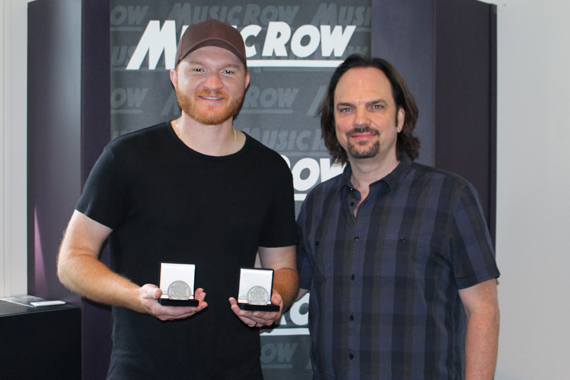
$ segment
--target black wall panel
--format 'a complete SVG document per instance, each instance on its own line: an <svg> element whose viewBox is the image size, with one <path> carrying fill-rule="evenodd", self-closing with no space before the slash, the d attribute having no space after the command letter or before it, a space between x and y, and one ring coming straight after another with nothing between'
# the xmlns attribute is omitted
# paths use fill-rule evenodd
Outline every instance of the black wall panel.
<svg viewBox="0 0 570 380"><path fill-rule="evenodd" d="M495 235L496 189L496 6L473 0L438 0L436 11L436 44L435 97L435 132L435 163L438 167L460 174L472 182L478 191L493 239Z"/></svg>
<svg viewBox="0 0 570 380"><path fill-rule="evenodd" d="M372 55L384 58L393 63L405 79L416 99L420 112L416 130L421 142L420 162L459 174L469 180L477 189L493 240L495 235L496 151L496 6L483 3L476 0L373 0L372 45Z"/></svg>

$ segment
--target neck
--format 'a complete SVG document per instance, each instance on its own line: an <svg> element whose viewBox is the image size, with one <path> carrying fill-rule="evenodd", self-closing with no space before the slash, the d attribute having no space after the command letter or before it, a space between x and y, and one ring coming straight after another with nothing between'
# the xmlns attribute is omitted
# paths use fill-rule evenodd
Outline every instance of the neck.
<svg viewBox="0 0 570 380"><path fill-rule="evenodd" d="M184 114L180 118L171 122L172 127L177 135L187 146L196 151L203 154L213 156L225 156L234 153L240 149L245 141L245 135L233 128L233 123L231 118L219 125L205 125L198 122Z"/></svg>
<svg viewBox="0 0 570 380"><path fill-rule="evenodd" d="M372 159L359 159L349 158L352 170L351 180L354 187L362 192L363 190L367 192L370 184L383 178L394 170L398 166L399 162L394 154L393 159L380 161Z"/></svg>

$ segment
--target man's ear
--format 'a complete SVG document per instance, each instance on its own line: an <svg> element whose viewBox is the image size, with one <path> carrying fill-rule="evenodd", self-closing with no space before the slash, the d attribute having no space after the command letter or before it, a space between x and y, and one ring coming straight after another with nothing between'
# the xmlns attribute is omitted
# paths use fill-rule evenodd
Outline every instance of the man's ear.
<svg viewBox="0 0 570 380"><path fill-rule="evenodd" d="M399 133L402 131L405 120L405 110L401 107L400 107L397 112L397 133Z"/></svg>
<svg viewBox="0 0 570 380"><path fill-rule="evenodd" d="M250 81L250 76L249 72L246 72L245 83L245 89L247 89L249 85Z"/></svg>
<svg viewBox="0 0 570 380"><path fill-rule="evenodd" d="M170 78L171 82L173 85L176 90L177 82L177 70L175 69L171 69L170 72Z"/></svg>

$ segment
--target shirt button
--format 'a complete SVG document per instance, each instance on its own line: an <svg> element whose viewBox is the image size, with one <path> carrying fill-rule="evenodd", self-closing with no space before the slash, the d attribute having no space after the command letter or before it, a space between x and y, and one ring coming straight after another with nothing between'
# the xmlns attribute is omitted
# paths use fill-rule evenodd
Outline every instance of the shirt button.
<svg viewBox="0 0 570 380"><path fill-rule="evenodd" d="M352 314L349 316L349 320L352 321L354 320L354 316Z"/></svg>
<svg viewBox="0 0 570 380"><path fill-rule="evenodd" d="M354 206L355 204L355 202L350 202L350 206Z"/></svg>
<svg viewBox="0 0 570 380"><path fill-rule="evenodd" d="M352 274L351 276L351 280L353 280L353 282L356 278L355 274Z"/></svg>
<svg viewBox="0 0 570 380"><path fill-rule="evenodd" d="M359 236L355 236L354 239L357 243L359 240Z"/></svg>
<svg viewBox="0 0 570 380"><path fill-rule="evenodd" d="M349 354L349 358L351 361L354 357L354 356L351 352L351 354Z"/></svg>

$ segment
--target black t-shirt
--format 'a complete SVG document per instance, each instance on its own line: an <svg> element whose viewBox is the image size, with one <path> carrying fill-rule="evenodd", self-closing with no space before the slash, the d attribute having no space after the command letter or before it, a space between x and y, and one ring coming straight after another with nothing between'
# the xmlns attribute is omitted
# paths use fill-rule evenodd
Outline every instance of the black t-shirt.
<svg viewBox="0 0 570 380"><path fill-rule="evenodd" d="M258 246L279 247L295 245L298 239L294 216L292 177L285 161L275 152L248 136L243 148L234 154L221 157L206 156L190 149L176 136L168 122L119 137L108 145L93 169L76 209L94 220L113 229L110 239L112 269L141 286L147 283L159 284L160 262L196 264L195 288L204 287L208 308L189 319L166 322L122 308L114 308L113 349L109 378L132 379L240 379L261 378L259 337L257 331L246 326L231 312L228 297L237 297L240 267L253 267Z"/></svg>

